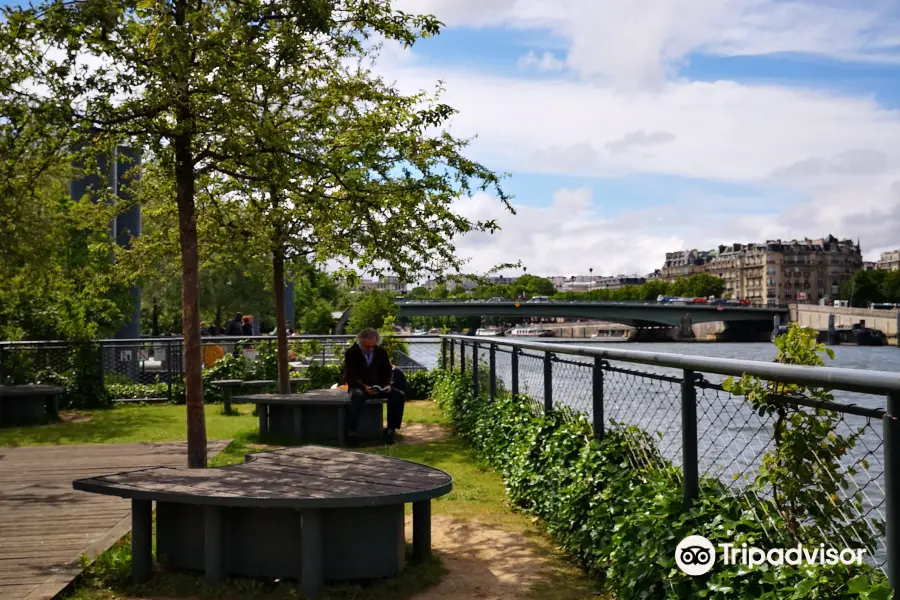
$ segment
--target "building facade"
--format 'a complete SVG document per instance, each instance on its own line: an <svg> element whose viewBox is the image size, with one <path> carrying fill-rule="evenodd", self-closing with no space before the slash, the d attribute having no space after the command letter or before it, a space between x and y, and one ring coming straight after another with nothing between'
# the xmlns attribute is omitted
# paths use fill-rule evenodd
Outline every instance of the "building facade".
<svg viewBox="0 0 900 600"><path fill-rule="evenodd" d="M900 270L900 249L891 251L883 252L876 264L876 269L894 271Z"/></svg>
<svg viewBox="0 0 900 600"><path fill-rule="evenodd" d="M594 289L617 290L630 285L641 285L645 283L645 278L637 275L621 275L602 277L597 281Z"/></svg>
<svg viewBox="0 0 900 600"><path fill-rule="evenodd" d="M364 278L360 282L356 289L359 291L366 291L373 290L390 292L399 295L406 294L408 286L406 282L402 281L397 276L383 276L376 280Z"/></svg>
<svg viewBox="0 0 900 600"><path fill-rule="evenodd" d="M713 252L704 251L693 249L666 253L666 259L661 272L660 278L668 282L673 282L677 279L699 273L704 272L704 267L714 256Z"/></svg>
<svg viewBox="0 0 900 600"><path fill-rule="evenodd" d="M841 284L850 279L855 272L863 267L861 252L858 244L848 240L840 240L830 235L824 238L815 240L768 241L763 244L735 244L719 247L718 252L705 266L705 272L725 280L725 294L735 298L747 299L755 304L767 306L784 306L790 303L816 304L822 299L835 297Z"/></svg>

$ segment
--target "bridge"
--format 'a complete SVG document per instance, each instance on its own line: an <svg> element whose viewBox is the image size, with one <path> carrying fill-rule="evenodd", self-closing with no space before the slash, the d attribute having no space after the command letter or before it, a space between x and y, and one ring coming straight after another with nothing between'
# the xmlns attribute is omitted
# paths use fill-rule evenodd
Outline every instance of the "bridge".
<svg viewBox="0 0 900 600"><path fill-rule="evenodd" d="M695 323L717 322L732 323L766 323L770 330L775 316L780 316L783 322L788 322L789 312L787 308L770 308L700 304L676 304L649 302L615 302L561 301L535 302L506 300L502 301L458 300L398 300L398 317L428 316L487 317L510 317L579 318L615 322L639 327L660 326L681 327L686 320Z"/></svg>

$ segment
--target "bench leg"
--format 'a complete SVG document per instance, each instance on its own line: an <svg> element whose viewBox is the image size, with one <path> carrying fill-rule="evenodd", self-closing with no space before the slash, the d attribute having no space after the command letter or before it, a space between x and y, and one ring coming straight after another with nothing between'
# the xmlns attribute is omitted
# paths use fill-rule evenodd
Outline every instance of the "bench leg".
<svg viewBox="0 0 900 600"><path fill-rule="evenodd" d="M431 511L430 500L424 500L413 503L412 527L413 543L413 560L422 560L430 556L431 550Z"/></svg>
<svg viewBox="0 0 900 600"><path fill-rule="evenodd" d="M226 414L230 414L232 409L231 407L232 399L232 391L229 386L225 386L223 390L223 397L224 411Z"/></svg>
<svg viewBox="0 0 900 600"><path fill-rule="evenodd" d="M303 443L302 416L302 410L300 406L292 407L293 415L293 426L292 430L293 434L293 441L299 443Z"/></svg>
<svg viewBox="0 0 900 600"><path fill-rule="evenodd" d="M323 547L322 516L321 509L306 509L301 512L301 592L305 598L316 598L321 594L323 586L323 564L322 557Z"/></svg>
<svg viewBox="0 0 900 600"><path fill-rule="evenodd" d="M212 586L221 583L225 577L224 517L223 508L214 506L205 506L204 511L204 533L205 577L205 584Z"/></svg>
<svg viewBox="0 0 900 600"><path fill-rule="evenodd" d="M268 405L260 403L261 404L257 404L257 408L259 419L259 433L261 438L268 434Z"/></svg>
<svg viewBox="0 0 900 600"><path fill-rule="evenodd" d="M152 570L152 501L132 499L132 575L134 583L141 583L146 581L150 578Z"/></svg>
<svg viewBox="0 0 900 600"><path fill-rule="evenodd" d="M343 448L347 446L346 431L347 406L340 406L337 410L337 434L338 446Z"/></svg>

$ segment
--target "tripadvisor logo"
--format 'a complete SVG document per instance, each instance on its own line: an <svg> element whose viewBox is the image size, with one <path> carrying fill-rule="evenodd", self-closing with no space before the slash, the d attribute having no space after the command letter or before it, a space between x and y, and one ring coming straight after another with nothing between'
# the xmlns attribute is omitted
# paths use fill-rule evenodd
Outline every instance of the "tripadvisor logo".
<svg viewBox="0 0 900 600"><path fill-rule="evenodd" d="M724 565L744 565L752 568L766 563L772 566L814 564L835 566L839 563L845 565L861 565L866 550L845 548L841 550L834 548L826 548L824 544L810 547L800 544L790 548L774 548L767 551L756 547L749 546L745 543L739 546L729 543L719 543L721 560ZM685 573L692 576L697 576L709 573L715 562L715 550L712 542L703 536L693 535L685 538L677 545L675 553L676 564Z"/></svg>

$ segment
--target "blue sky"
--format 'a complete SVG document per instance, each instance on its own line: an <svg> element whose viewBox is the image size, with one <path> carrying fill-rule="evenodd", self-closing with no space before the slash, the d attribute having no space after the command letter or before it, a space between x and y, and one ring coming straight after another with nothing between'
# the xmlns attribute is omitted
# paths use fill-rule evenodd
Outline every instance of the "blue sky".
<svg viewBox="0 0 900 600"><path fill-rule="evenodd" d="M490 167L512 173L505 185L520 209L517 217L505 217L491 197L468 198L460 206L472 216L500 216L503 233L461 240L460 247L480 269L504 261L523 260L531 272L574 274L593 268L595 273L643 272L661 266L666 251L782 237L860 237L867 260L900 245L900 32L900 12L893 1L867 0L851 3L828 0L637 0L625 4L616 0L397 0L401 9L433 13L447 25L439 37L421 42L410 52L386 51L384 70L402 86L418 89L440 79L446 88L445 100L460 111L453 128L460 135L479 135L470 152Z"/></svg>

